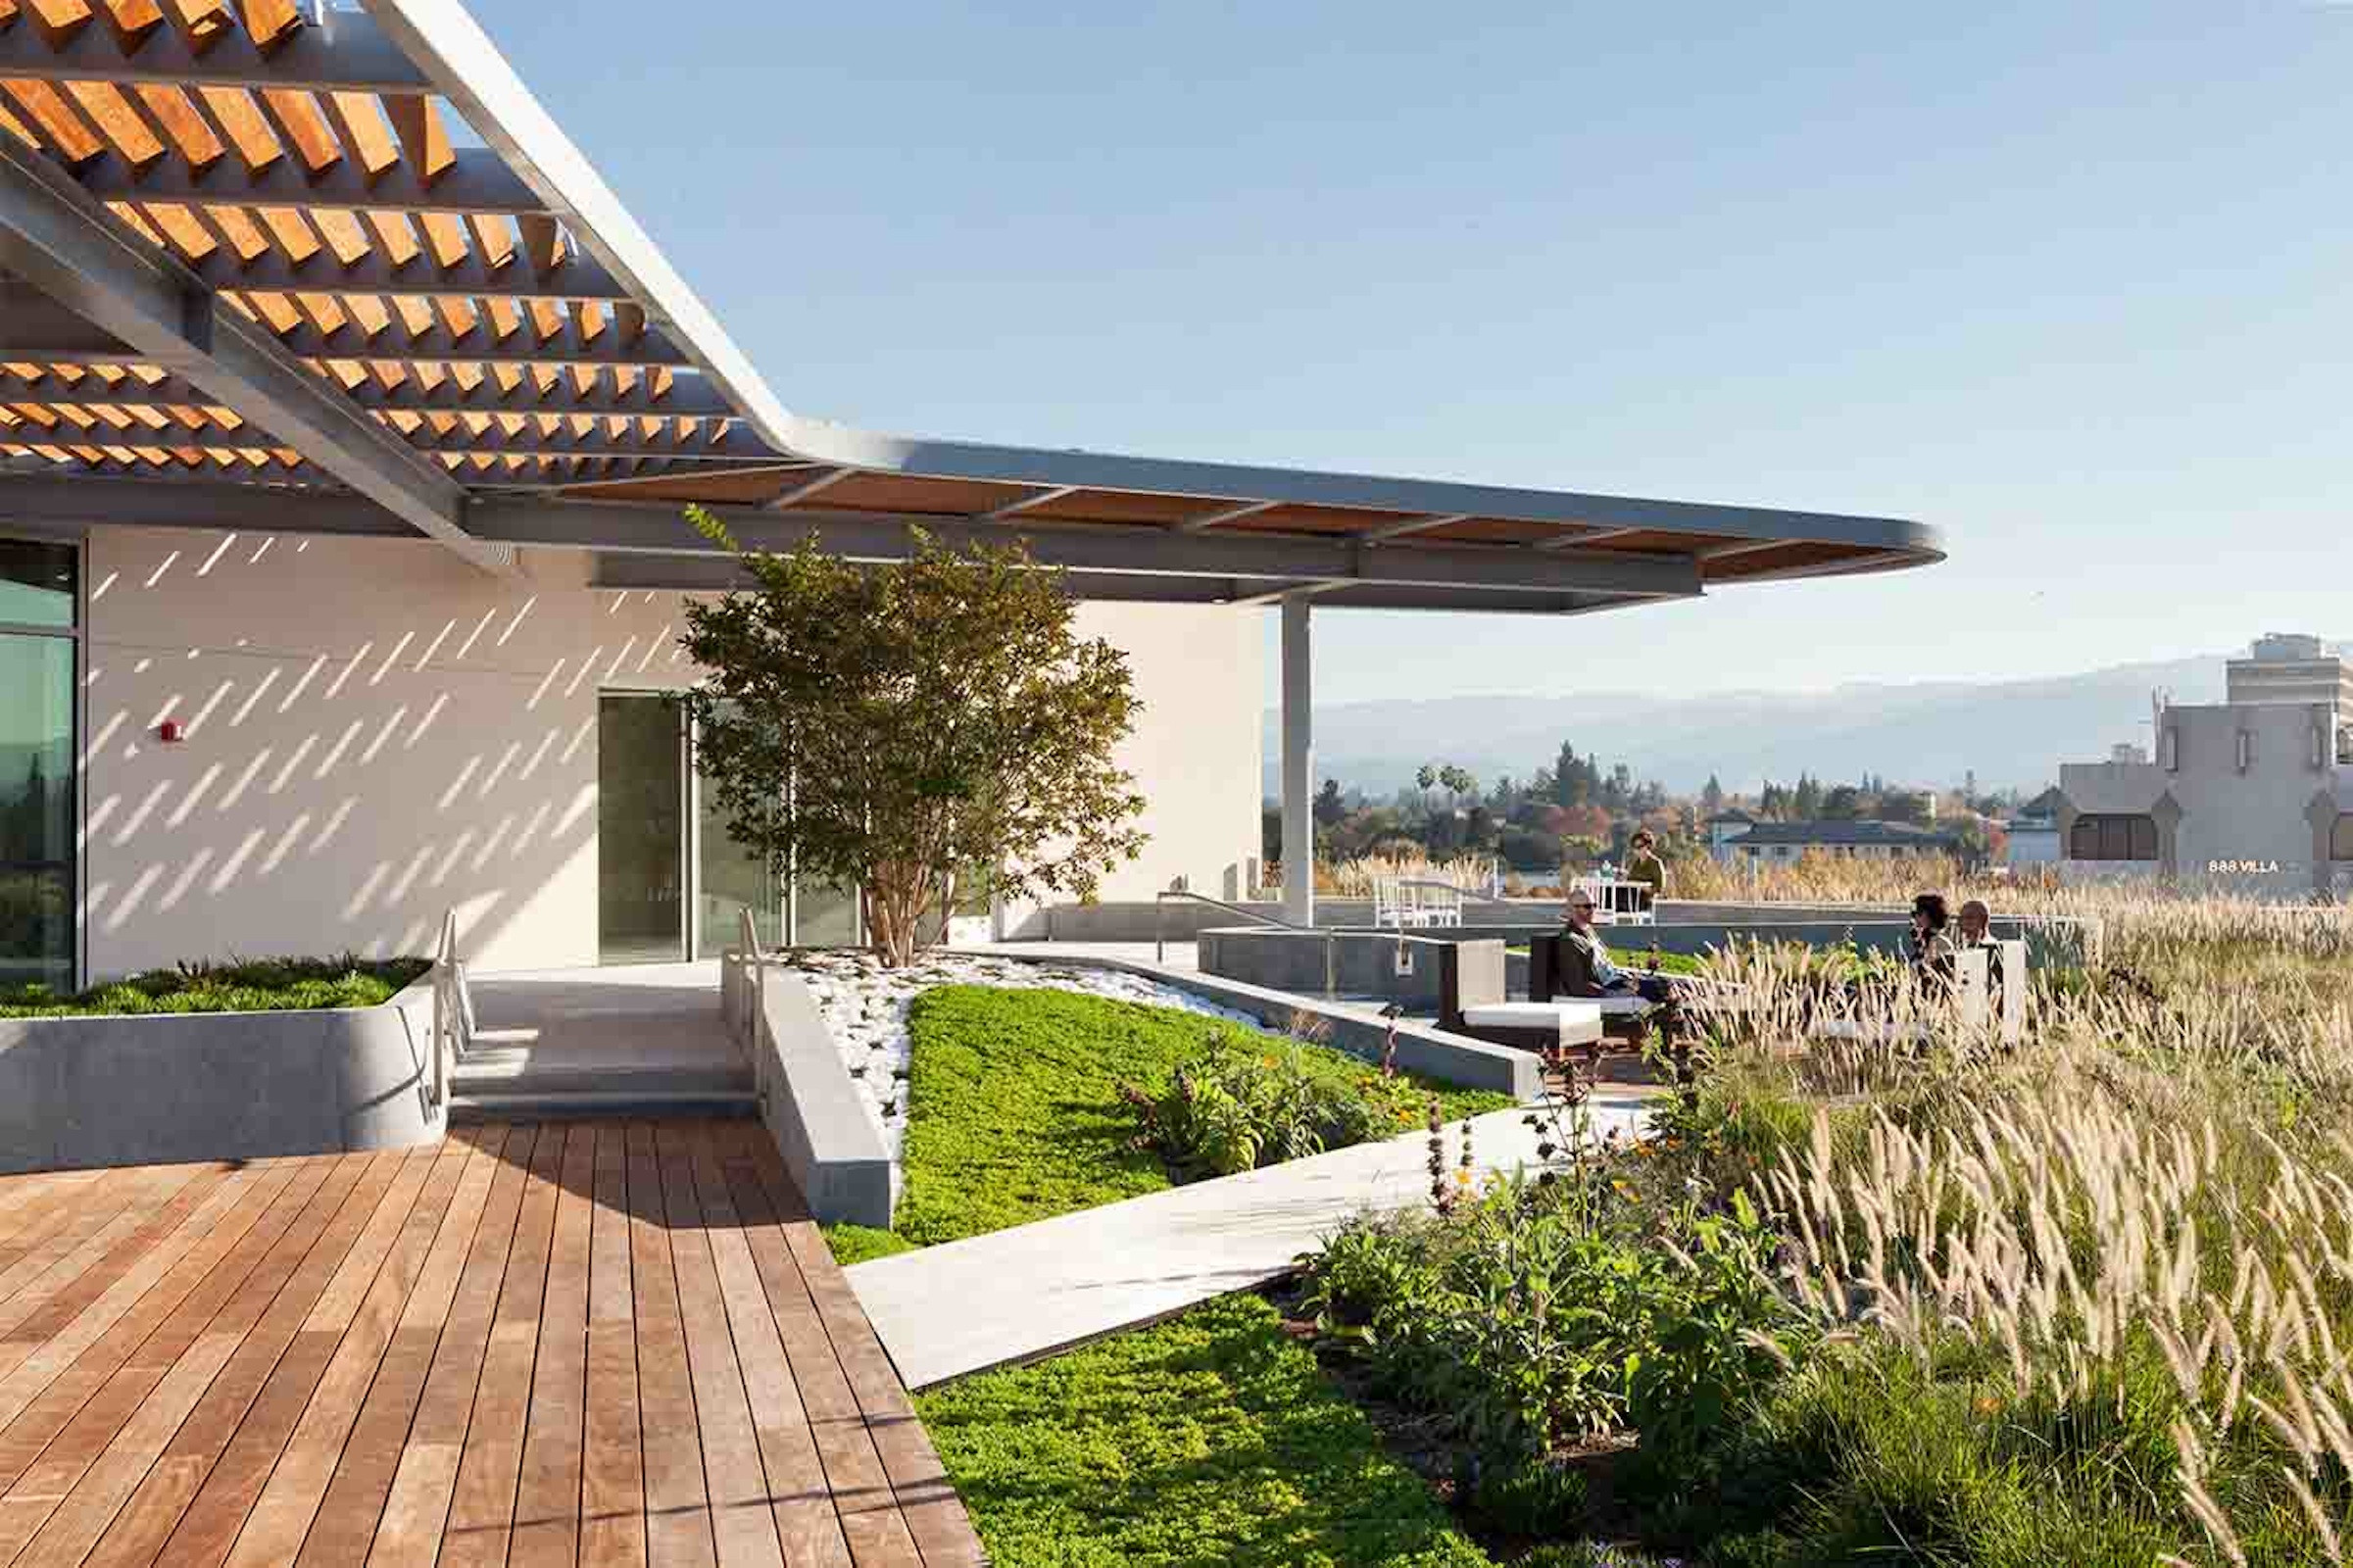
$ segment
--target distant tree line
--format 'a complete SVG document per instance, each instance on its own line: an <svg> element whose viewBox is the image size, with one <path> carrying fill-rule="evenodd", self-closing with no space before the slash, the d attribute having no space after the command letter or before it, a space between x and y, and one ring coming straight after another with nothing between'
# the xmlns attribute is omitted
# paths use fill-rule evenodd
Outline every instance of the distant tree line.
<svg viewBox="0 0 2353 1568"><path fill-rule="evenodd" d="M1466 768L1438 760L1418 767L1413 783L1379 801L1327 777L1312 803L1319 858L1341 861L1377 854L1391 857L1491 855L1515 870L1543 873L1623 858L1626 842L1638 828L1649 828L1669 858L1707 851L1707 819L1736 808L1761 820L1877 820L1948 830L1974 853L1992 848L1995 832L1988 819L2016 807L2016 792L1978 795L1974 780L1940 812L1936 796L1868 772L1853 783L1826 782L1805 771L1793 785L1768 781L1754 797L1729 792L1713 774L1695 796L1673 795L1655 779L1638 779L1629 764L1579 751L1565 739L1553 760L1525 780L1505 774L1484 787ZM1280 856L1280 811L1269 808L1265 821L1265 854L1271 861Z"/></svg>

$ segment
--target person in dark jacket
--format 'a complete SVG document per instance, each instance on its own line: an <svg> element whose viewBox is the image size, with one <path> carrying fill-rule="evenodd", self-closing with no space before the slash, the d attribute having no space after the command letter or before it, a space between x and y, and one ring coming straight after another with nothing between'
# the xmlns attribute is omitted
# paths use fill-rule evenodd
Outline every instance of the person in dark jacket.
<svg viewBox="0 0 2353 1568"><path fill-rule="evenodd" d="M1914 980L1932 981L1948 988L1955 982L1956 951L1947 931L1951 918L1945 899L1938 893L1922 893L1915 899L1912 910L1912 931L1906 945L1906 957Z"/></svg>
<svg viewBox="0 0 2353 1568"><path fill-rule="evenodd" d="M1578 952L1596 988L1593 995L1636 995L1655 1004L1668 1001L1671 994L1667 980L1662 976L1638 974L1617 968L1593 922L1595 908L1592 895L1585 888L1573 886L1567 896L1563 940Z"/></svg>

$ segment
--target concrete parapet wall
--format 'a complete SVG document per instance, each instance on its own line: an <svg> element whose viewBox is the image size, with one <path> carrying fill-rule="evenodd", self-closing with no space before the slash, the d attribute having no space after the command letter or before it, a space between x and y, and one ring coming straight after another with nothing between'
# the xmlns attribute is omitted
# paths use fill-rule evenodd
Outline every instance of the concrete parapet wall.
<svg viewBox="0 0 2353 1568"><path fill-rule="evenodd" d="M895 1192L892 1157L803 978L774 961L756 963L730 953L722 962L721 1004L732 1033L753 1056L760 1117L817 1221L888 1228L893 1218Z"/></svg>
<svg viewBox="0 0 2353 1568"><path fill-rule="evenodd" d="M271 1157L415 1146L436 1142L445 1132L445 1110L431 1103L432 976L430 971L384 1004L367 1008L0 1019L0 1172Z"/></svg>
<svg viewBox="0 0 2353 1568"><path fill-rule="evenodd" d="M1243 926L1206 930L1198 939L1199 965L1203 973L1303 995L1337 994L1397 1001L1412 1007L1435 1005L1438 996L1436 950L1457 942L1495 939L1517 947L1560 929L1557 923L1539 925L1467 925L1403 936L1392 931L1292 931ZM1639 963L1647 952L1696 957L1742 943L1794 943L1821 949L1851 943L1858 951L1901 955L1911 928L1907 918L1853 916L1837 919L1746 921L1697 921L1603 927L1601 938L1619 961ZM2026 940L2031 970L2081 967L2097 956L2097 923L2069 920L2037 921L1996 918L1992 933L1997 940ZM1507 956L1507 985L1513 995L1527 994L1527 956L1516 952Z"/></svg>
<svg viewBox="0 0 2353 1568"><path fill-rule="evenodd" d="M1314 995L1205 973L1170 969L1103 955L1073 953L1044 959L1057 964L1105 968L1139 974L1246 1013L1270 1030L1287 1033L1298 1019L1310 1020L1321 1029L1320 1042L1373 1063L1382 1059L1388 1035L1383 1021L1360 1010L1330 1004ZM1397 1066L1445 1083L1531 1099L1541 1090L1539 1062L1530 1054L1449 1033L1423 1023L1401 1020L1396 1034ZM1315 947L1318 938L1294 932L1293 941ZM1435 954L1422 959L1435 983ZM1315 989L1321 991L1319 956ZM1395 935L1380 939L1394 948Z"/></svg>

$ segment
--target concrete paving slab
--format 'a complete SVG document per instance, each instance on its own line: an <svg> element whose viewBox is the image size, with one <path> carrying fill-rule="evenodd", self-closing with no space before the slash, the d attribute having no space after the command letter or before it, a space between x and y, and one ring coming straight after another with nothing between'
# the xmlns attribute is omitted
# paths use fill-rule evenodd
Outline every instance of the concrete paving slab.
<svg viewBox="0 0 2353 1568"><path fill-rule="evenodd" d="M1033 1360L1115 1331L1155 1321L1210 1298L1279 1279L1345 1221L1366 1210L1396 1210L1428 1200L1426 1135L1413 1134L859 1264L845 1271L907 1386L917 1390L991 1367ZM1481 1172L1534 1169L1539 1133L1524 1125L1525 1110L1512 1109L1475 1118L1472 1139L1476 1166ZM1638 1131L1658 1094L1612 1088L1594 1093L1592 1113L1594 1135ZM1449 1127L1446 1143L1451 1160L1458 1137Z"/></svg>

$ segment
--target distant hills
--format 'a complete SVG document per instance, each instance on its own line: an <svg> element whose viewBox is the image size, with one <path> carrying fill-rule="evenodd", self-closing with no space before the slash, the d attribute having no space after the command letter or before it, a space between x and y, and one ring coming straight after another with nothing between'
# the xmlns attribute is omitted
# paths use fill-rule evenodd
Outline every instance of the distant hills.
<svg viewBox="0 0 2353 1568"><path fill-rule="evenodd" d="M2163 687L2183 703L2219 702L2224 694L2224 653L2028 680L1853 684L1821 693L1726 692L1684 697L1621 692L1553 697L1485 695L1319 706L1316 712L1316 773L1379 798L1406 784L1424 761L1455 762L1489 783L1501 773L1524 779L1552 760L1562 740L1682 794L1698 791L1712 771L1729 791L1753 790L1766 778L1791 783L1802 770L1831 782L1876 773L1897 783L1949 787L1974 768L1981 788L2038 788L2055 781L2059 762L2099 760L2116 742L2148 742L2149 693ZM1265 714L1265 788L1275 793L1280 760L1277 714Z"/></svg>

